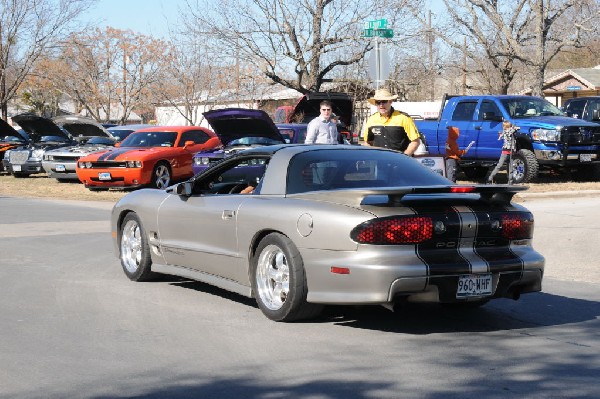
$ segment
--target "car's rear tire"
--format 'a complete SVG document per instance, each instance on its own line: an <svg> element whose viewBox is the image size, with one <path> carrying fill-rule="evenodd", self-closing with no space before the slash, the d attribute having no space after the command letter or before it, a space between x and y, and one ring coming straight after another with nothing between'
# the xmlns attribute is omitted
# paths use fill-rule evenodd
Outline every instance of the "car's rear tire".
<svg viewBox="0 0 600 399"><path fill-rule="evenodd" d="M124 272L131 281L146 281L151 279L155 276L151 271L151 262L150 250L146 233L137 214L132 212L126 215L122 222L119 234L119 239L120 259Z"/></svg>
<svg viewBox="0 0 600 399"><path fill-rule="evenodd" d="M512 154L512 183L518 184L530 182L537 177L539 170L539 165L534 153L527 149L521 149Z"/></svg>
<svg viewBox="0 0 600 399"><path fill-rule="evenodd" d="M166 189L170 185L171 181L171 172L168 163L164 162L160 162L155 165L152 175L151 180L151 186L158 189Z"/></svg>
<svg viewBox="0 0 600 399"><path fill-rule="evenodd" d="M292 321L316 317L323 309L321 305L307 303L306 299L308 290L303 262L302 258L298 250L289 238L279 233L271 233L261 240L252 259L251 270L251 282L254 295L258 305L265 316L274 321Z"/></svg>

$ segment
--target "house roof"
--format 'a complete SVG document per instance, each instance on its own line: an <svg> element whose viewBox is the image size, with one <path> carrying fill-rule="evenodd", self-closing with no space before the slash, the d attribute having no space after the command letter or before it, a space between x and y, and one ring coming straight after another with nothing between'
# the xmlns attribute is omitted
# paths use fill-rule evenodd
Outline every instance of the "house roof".
<svg viewBox="0 0 600 399"><path fill-rule="evenodd" d="M600 65L592 68L578 68L568 69L555 74L545 79L544 83L543 90L552 89L557 92L561 92L570 91L572 87L578 87L578 90L600 90ZM517 94L531 94L531 88L526 88Z"/></svg>

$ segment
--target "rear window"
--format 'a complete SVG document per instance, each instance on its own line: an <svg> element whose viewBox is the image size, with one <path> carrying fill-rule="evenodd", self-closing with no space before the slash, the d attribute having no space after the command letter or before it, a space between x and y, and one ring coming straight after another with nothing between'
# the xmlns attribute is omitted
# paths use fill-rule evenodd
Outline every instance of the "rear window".
<svg viewBox="0 0 600 399"><path fill-rule="evenodd" d="M291 194L312 191L357 188L395 187L438 185L448 185L450 181L421 164L416 160L399 153L388 151L319 150L299 154L292 159L288 168L287 194Z"/></svg>

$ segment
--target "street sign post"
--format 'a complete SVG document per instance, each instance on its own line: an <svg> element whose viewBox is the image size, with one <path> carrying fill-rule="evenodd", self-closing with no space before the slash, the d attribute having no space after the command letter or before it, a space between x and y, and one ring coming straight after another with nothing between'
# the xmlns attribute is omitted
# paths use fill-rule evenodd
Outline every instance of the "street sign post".
<svg viewBox="0 0 600 399"><path fill-rule="evenodd" d="M379 44L378 38L392 38L394 34L392 29L387 28L387 19L378 19L380 20L366 21L360 37L370 38L374 38L374 48L369 59L369 73L372 80L373 78L377 90L379 88L379 84L384 82L387 78L389 74L389 60L385 51Z"/></svg>

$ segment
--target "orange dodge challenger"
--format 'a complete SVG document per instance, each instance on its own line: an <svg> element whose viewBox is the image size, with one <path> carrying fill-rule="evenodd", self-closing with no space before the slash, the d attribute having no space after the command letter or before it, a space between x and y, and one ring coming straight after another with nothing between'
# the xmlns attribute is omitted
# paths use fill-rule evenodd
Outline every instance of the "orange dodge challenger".
<svg viewBox="0 0 600 399"><path fill-rule="evenodd" d="M215 133L208 129L196 126L161 126L142 129L130 134L118 147L110 150L94 153L79 159L76 170L79 180L89 189L93 191L106 190L110 188L135 188L146 186L163 189L170 185L174 181L185 179L193 176L192 165L192 157L196 152L208 150L222 145Z"/></svg>

